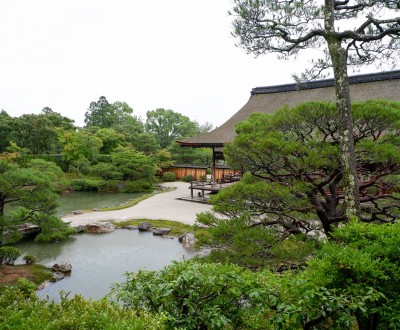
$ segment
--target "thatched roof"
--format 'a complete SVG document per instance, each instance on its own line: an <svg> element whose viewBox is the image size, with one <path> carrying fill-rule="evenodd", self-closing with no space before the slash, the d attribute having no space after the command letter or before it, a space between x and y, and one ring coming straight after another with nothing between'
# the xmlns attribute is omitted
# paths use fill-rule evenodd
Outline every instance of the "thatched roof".
<svg viewBox="0 0 400 330"><path fill-rule="evenodd" d="M292 107L303 102L312 101L335 101L334 79L327 79L300 84L290 84L255 88L251 91L251 95L249 100L241 109L222 125L210 132L191 138L176 142L185 147L221 147L226 143L233 141L235 134L235 127L238 122L246 120L252 112L274 113L278 109L286 105ZM352 101L360 101L380 98L400 101L400 70L394 71L377 73L360 75L349 77L351 94Z"/></svg>

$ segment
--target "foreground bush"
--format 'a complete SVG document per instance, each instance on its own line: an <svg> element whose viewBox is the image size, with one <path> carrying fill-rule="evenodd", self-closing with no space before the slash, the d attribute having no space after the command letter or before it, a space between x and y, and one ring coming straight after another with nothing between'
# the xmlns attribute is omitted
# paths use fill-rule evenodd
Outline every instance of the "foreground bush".
<svg viewBox="0 0 400 330"><path fill-rule="evenodd" d="M0 292L0 329L27 330L25 329L35 330L84 329L90 330L94 329L137 330L147 329L151 330L164 329L160 322L161 317L153 316L149 314L139 313L134 310L123 309L118 306L111 303L104 299L98 301L86 300L80 296L75 296L69 300L67 294L61 292L61 303L48 303L46 300L40 299L35 295L36 286L32 283L26 280L20 280L17 286L5 288Z"/></svg>
<svg viewBox="0 0 400 330"><path fill-rule="evenodd" d="M255 306L252 300L252 295L258 290L256 296L260 295L256 278L254 274L234 265L210 264L202 264L191 262L182 262L173 264L160 271L141 271L137 273L128 273L126 282L115 285L112 291L112 296L118 303L122 303L124 307L152 313L163 313L166 317L165 325L169 329L235 329L246 325Z"/></svg>
<svg viewBox="0 0 400 330"><path fill-rule="evenodd" d="M337 230L332 235L337 241L326 243L315 259L311 261L305 271L287 281L282 285L285 289L281 291L281 303L277 307L278 312L275 319L281 328L290 329L353 329L367 330L384 329L400 329L400 265L399 243L400 239L400 223L389 225L368 224L353 222Z"/></svg>

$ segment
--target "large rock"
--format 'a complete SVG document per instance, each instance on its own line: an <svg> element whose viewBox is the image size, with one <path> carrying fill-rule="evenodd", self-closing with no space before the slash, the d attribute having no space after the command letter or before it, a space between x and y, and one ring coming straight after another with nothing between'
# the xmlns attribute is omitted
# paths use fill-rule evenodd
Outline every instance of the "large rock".
<svg viewBox="0 0 400 330"><path fill-rule="evenodd" d="M194 247L197 240L194 234L190 233L185 233L183 237L182 238L181 242L183 247L188 248L192 248Z"/></svg>
<svg viewBox="0 0 400 330"><path fill-rule="evenodd" d="M153 231L153 235L164 235L168 234L171 230L171 228L154 228Z"/></svg>
<svg viewBox="0 0 400 330"><path fill-rule="evenodd" d="M116 226L111 223L107 222L97 222L95 223L94 223L86 225L87 232L90 233L106 233L113 232L116 228Z"/></svg>
<svg viewBox="0 0 400 330"><path fill-rule="evenodd" d="M64 273L62 274L70 273L72 270L72 265L68 263L65 263L61 264L54 264L52 267L52 271L56 272L57 273Z"/></svg>
<svg viewBox="0 0 400 330"><path fill-rule="evenodd" d="M146 222L142 222L140 223L139 223L138 227L139 231L151 231L152 229L152 225L150 223Z"/></svg>

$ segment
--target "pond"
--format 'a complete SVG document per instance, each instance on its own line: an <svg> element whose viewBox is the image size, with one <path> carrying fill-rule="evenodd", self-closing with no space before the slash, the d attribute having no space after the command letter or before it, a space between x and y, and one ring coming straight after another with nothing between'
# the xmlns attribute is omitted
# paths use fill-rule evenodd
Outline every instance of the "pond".
<svg viewBox="0 0 400 330"><path fill-rule="evenodd" d="M174 260L190 259L195 255L194 251L183 248L177 239L172 239L153 235L149 232L140 232L136 230L118 229L112 233L102 234L77 234L70 240L58 243L38 244L27 241L14 245L20 249L23 255L30 254L37 257L37 263L50 267L57 263L67 262L73 265L71 275L56 283L49 283L47 287L42 290L38 291L38 295L44 298L48 296L55 301L59 299L59 290L70 291L70 297L76 294L80 294L87 298L99 299L110 292L110 288L113 283L124 281L124 272L135 272L141 269L152 270L158 270L168 265ZM22 259L18 259L16 263L22 263Z"/></svg>
<svg viewBox="0 0 400 330"><path fill-rule="evenodd" d="M60 206L57 210L56 215L60 217L66 215L71 212L75 210L89 210L97 208L102 208L120 205L130 200L139 198L146 193L124 193L102 192L72 191L74 192L65 192L60 194Z"/></svg>

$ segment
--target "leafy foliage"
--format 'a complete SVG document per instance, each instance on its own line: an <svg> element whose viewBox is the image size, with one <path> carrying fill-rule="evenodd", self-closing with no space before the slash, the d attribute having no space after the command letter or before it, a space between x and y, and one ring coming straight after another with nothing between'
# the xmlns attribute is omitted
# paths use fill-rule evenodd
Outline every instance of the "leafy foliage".
<svg viewBox="0 0 400 330"><path fill-rule="evenodd" d="M153 183L148 181L149 180L138 179L140 180L131 181L127 181L124 186L123 191L127 193L149 192L153 191L154 187Z"/></svg>
<svg viewBox="0 0 400 330"><path fill-rule="evenodd" d="M180 147L177 143L173 143L167 148L171 154L172 158L171 156L172 161L176 164L188 164L201 165L212 166L212 150L209 148L190 148Z"/></svg>
<svg viewBox="0 0 400 330"><path fill-rule="evenodd" d="M37 169L38 163L33 163L31 168L24 168L11 163L7 163L0 160L0 236L3 240L3 234L7 231L8 235L15 229L17 225L23 222L30 222L37 223L45 215L50 215L54 213L58 203L58 196L55 192L55 183L51 179L55 169L54 164L49 164L49 177L44 170ZM14 206L12 210L6 213L4 209L7 204ZM45 164L40 161L40 165Z"/></svg>
<svg viewBox="0 0 400 330"><path fill-rule="evenodd" d="M111 156L112 156L112 162L115 167L122 175L124 180L137 180L142 179L147 180L151 182L155 179L155 175L156 167L152 159L142 153L138 152L131 148L127 147L119 147L114 150Z"/></svg>
<svg viewBox="0 0 400 330"><path fill-rule="evenodd" d="M21 255L21 251L17 248L9 246L2 246L4 247L0 247L0 265L4 265L2 264L9 265L14 265L16 259Z"/></svg>
<svg viewBox="0 0 400 330"><path fill-rule="evenodd" d="M85 115L85 123L87 127L94 126L102 128L109 128L115 125L123 123L125 117L129 117L133 110L127 103L123 102L117 102L110 104L107 100L105 96L101 96L97 102L91 102L89 107Z"/></svg>
<svg viewBox="0 0 400 330"><path fill-rule="evenodd" d="M54 216L44 216L36 223L41 227L42 231L35 238L35 242L55 242L65 240L69 238L69 236L75 234L76 232L75 228L70 227L60 219Z"/></svg>
<svg viewBox="0 0 400 330"><path fill-rule="evenodd" d="M367 224L354 221L332 233L337 241L327 243L316 258L310 262L306 270L286 283L288 288L279 307L279 314L277 319L289 328L301 326L305 329L315 328L319 329L328 326L338 329L353 329L356 321L359 329L397 329L400 325L400 319L398 315L399 301L399 266L398 241L400 237L400 227L398 223L387 225Z"/></svg>
<svg viewBox="0 0 400 330"><path fill-rule="evenodd" d="M198 122L192 122L188 117L170 110L166 110L162 108L158 108L158 109L146 112L147 117L145 127L147 132L151 132L155 134L161 148L165 148L169 146L176 138L181 137L188 137L198 134Z"/></svg>
<svg viewBox="0 0 400 330"><path fill-rule="evenodd" d="M36 256L28 254L24 256L23 259L24 260L26 264L32 264L36 262L37 260Z"/></svg>
<svg viewBox="0 0 400 330"><path fill-rule="evenodd" d="M317 249L319 244L316 240L309 240L303 235L290 236L280 241L278 231L272 228L268 228L257 226L251 226L251 221L248 215L242 215L241 217L233 219L221 219L210 213L203 213L198 215L197 221L202 225L208 226L208 236L198 242L200 246L212 247L210 254L206 258L199 259L208 262L218 262L235 264L245 268L254 269L262 269L267 268L276 271L282 271L293 268L304 267L307 260L314 254Z"/></svg>
<svg viewBox="0 0 400 330"><path fill-rule="evenodd" d="M0 295L0 322L3 326L21 330L30 329L35 330L82 329L93 330L91 329L138 330L146 329L151 330L160 330L164 328L161 323L163 316L157 316L120 308L104 299L96 301L86 300L81 296L75 296L69 299L68 294L61 292L61 303L49 302L39 298L35 295L36 287L34 284L26 280L20 280L16 286L4 288Z"/></svg>
<svg viewBox="0 0 400 330"><path fill-rule="evenodd" d="M160 271L141 271L135 274L129 272L125 283L115 285L112 291L112 297L123 304L125 308L141 309L147 312L162 313L166 316L166 329L182 328L191 329L221 329L238 328L246 323L246 312L252 305L250 300L251 292L257 284L251 273L244 271L240 268L232 265L210 264L201 264L189 262L182 262L173 264Z"/></svg>
<svg viewBox="0 0 400 330"><path fill-rule="evenodd" d="M164 172L162 176L162 180L165 182L171 182L176 181L176 174L173 172Z"/></svg>

